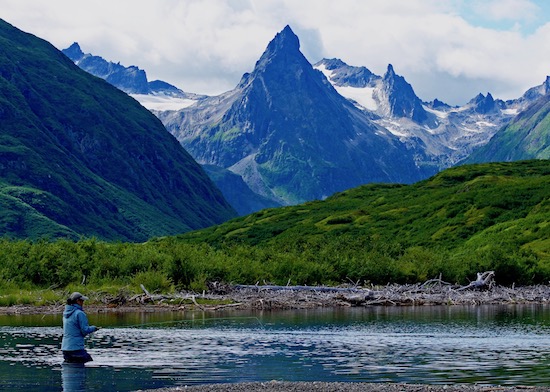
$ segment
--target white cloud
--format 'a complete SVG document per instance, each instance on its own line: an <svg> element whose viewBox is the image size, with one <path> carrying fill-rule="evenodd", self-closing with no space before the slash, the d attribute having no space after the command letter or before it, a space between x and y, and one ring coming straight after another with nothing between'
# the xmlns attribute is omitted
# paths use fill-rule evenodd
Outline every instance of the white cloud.
<svg viewBox="0 0 550 392"><path fill-rule="evenodd" d="M474 6L474 10L480 15L489 19L498 20L532 20L536 17L536 13L540 10L536 4L529 0L491 0L493 1L477 2Z"/></svg>
<svg viewBox="0 0 550 392"><path fill-rule="evenodd" d="M341 0L337 2L330 0L115 0L59 0L51 1L29 0L0 0L1 17L18 27L48 40L60 49L67 47L74 41L78 41L84 50L127 65L136 65L146 70L150 79L162 79L190 92L216 94L235 87L243 73L251 71L268 43L288 23L300 38L302 51L311 62L317 61L324 57L337 57L350 64L365 66L379 74L384 74L388 63L392 63L398 73L406 77L423 100L430 100L436 97L453 104L463 103L479 92L491 91L496 97L510 98L519 96L529 87L542 83L550 70L550 25L543 25L531 35L524 36L516 30L499 31L472 25L462 16L464 0ZM513 18L519 21L531 17L538 9L534 3L526 0L482 0L471 3L488 18Z"/></svg>

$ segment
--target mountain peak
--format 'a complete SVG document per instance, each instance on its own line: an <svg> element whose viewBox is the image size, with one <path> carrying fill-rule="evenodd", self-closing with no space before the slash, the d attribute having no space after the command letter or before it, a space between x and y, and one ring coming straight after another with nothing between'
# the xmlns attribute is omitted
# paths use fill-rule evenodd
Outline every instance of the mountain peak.
<svg viewBox="0 0 550 392"><path fill-rule="evenodd" d="M89 54L84 54L81 49L78 43L74 42L70 47L61 51L64 54L80 67L89 73L104 79L111 84L129 94L145 94L149 93L149 88L146 73L142 70L135 66L125 67L118 63L109 62L101 57Z"/></svg>
<svg viewBox="0 0 550 392"><path fill-rule="evenodd" d="M384 80L385 78L386 80L392 77L395 77L396 75L393 67L392 64L388 64L387 70L384 76Z"/></svg>
<svg viewBox="0 0 550 392"><path fill-rule="evenodd" d="M171 119L166 128L182 130L180 139L199 162L219 166L241 175L253 191L281 204L291 204L323 198L356 185L368 182L409 182L421 177L421 169L417 168L413 156L397 138L371 121L364 113L336 91L320 71L315 70L299 50L299 41L288 25L271 40L252 73L244 75L232 101L227 102L225 111L200 124L195 125L193 129L201 129L200 134L181 122L179 117ZM204 117L201 107L191 107L183 112L187 119ZM406 176L398 171L403 167L408 167Z"/></svg>
<svg viewBox="0 0 550 392"><path fill-rule="evenodd" d="M257 75L263 73L269 73L273 75L277 74L276 79L285 78L281 73L288 73L297 77L301 74L300 69L307 68L312 68L311 65L299 50L300 46L299 40L288 24L283 30L276 35L268 45L261 57L258 61L252 74L252 78L242 78L241 85L245 79L249 81L253 79L253 75Z"/></svg>
<svg viewBox="0 0 550 392"><path fill-rule="evenodd" d="M422 106L422 103L415 93L411 85L406 81L404 77L397 75L394 70L393 66L389 64L383 79L385 94L387 98L389 106L388 109L390 115L397 117L407 117L418 123L421 123L427 120L428 116Z"/></svg>
<svg viewBox="0 0 550 392"><path fill-rule="evenodd" d="M315 64L314 63L314 68L319 69L323 68L328 71L331 71L329 76L331 83L337 86L348 86L358 88L368 87L373 87L376 80L382 79L380 77L374 74L368 69L365 67L350 66L338 58L334 58L330 59L323 59Z"/></svg>
<svg viewBox="0 0 550 392"><path fill-rule="evenodd" d="M63 53L73 61L75 62L81 59L84 55L83 50L82 52L81 48L77 42L74 42L70 47L64 50L63 49Z"/></svg>
<svg viewBox="0 0 550 392"><path fill-rule="evenodd" d="M524 94L521 99L523 100L532 101L537 99L550 93L550 76L547 76L544 82L540 85L531 88L527 90Z"/></svg>
<svg viewBox="0 0 550 392"><path fill-rule="evenodd" d="M495 110L496 108L496 104L494 99L489 91L485 97L481 92L474 98L469 102L473 106L473 110L477 113L486 114Z"/></svg>
<svg viewBox="0 0 550 392"><path fill-rule="evenodd" d="M288 24L281 32L277 33L273 40L268 44L267 51L270 52L282 50L294 50L298 51L300 47L299 38L296 36Z"/></svg>

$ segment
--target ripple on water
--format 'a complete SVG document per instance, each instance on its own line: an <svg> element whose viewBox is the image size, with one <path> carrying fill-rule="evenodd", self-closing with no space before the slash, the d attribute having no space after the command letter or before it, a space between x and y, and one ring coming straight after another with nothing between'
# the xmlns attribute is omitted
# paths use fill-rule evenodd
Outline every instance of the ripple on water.
<svg viewBox="0 0 550 392"><path fill-rule="evenodd" d="M87 365L92 375L116 372L121 380L123 374L148 374L149 379L171 384L187 384L211 382L264 381L274 379L293 381L385 381L419 383L473 382L493 384L545 384L550 377L550 345L547 337L550 327L546 319L526 322L480 317L479 310L461 313L459 318L440 311L432 320L423 311L421 319L403 312L392 315L351 314L348 320L341 315L326 319L316 314L312 323L296 317L297 322L275 319L271 316L258 322L213 322L200 324L176 322L132 328L107 326L86 340L94 361ZM0 363L19 363L30 369L38 367L57 368L63 359L59 350L62 332L60 327L12 327L0 327Z"/></svg>

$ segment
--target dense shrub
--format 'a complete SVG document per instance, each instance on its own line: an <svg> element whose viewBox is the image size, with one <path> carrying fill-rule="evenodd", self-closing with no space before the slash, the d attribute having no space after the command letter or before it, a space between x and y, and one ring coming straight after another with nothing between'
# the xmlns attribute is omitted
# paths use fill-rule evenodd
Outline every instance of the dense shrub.
<svg viewBox="0 0 550 392"><path fill-rule="evenodd" d="M494 270L497 284L548 284L550 273L550 203L548 196L550 164L546 161L530 161L522 163L500 163L449 169L428 180L411 185L369 185L349 190L320 201L289 207L265 210L215 226L177 236L154 239L144 243L106 243L93 239L45 241L0 240L0 285L15 285L19 287L73 287L80 284L103 285L113 281L115 285L134 287L143 280L156 287L203 291L209 281L251 284L267 282L281 284L337 284L355 282L376 284L421 282L440 276L447 282L465 284L480 272Z"/></svg>

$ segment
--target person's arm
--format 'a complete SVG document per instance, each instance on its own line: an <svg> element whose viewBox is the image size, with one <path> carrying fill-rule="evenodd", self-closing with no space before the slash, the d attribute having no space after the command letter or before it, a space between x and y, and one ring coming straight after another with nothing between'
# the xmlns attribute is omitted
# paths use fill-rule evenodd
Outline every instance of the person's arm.
<svg viewBox="0 0 550 392"><path fill-rule="evenodd" d="M88 324L88 320L86 315L84 312L80 312L77 316L79 327L81 332L83 336L85 336L96 331L97 331L98 328L94 326L89 326Z"/></svg>

